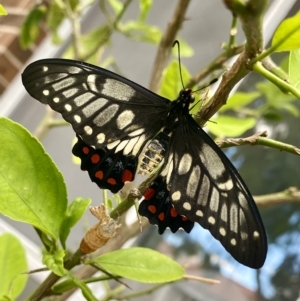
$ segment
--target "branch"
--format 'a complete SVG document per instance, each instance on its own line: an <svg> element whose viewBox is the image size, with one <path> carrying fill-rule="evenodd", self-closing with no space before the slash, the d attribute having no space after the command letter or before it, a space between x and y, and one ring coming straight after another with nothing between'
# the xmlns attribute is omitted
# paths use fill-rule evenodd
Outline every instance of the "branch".
<svg viewBox="0 0 300 301"><path fill-rule="evenodd" d="M262 26L263 14L268 2L267 0L251 0L247 1L231 0L223 0L228 9L232 11L233 16L237 16L241 23L246 39L245 48L233 65L231 69L224 74L220 84L215 94L207 104L202 108L201 113L196 114L196 121L202 126L204 126L205 122L211 118L222 106L226 104L227 99L231 91L236 84L250 72L248 64L250 60L254 58L263 51L263 46Z"/></svg>
<svg viewBox="0 0 300 301"><path fill-rule="evenodd" d="M241 46L235 46L227 49L222 53L215 59L201 70L200 72L190 79L186 86L187 88L191 88L201 81L207 76L211 73L216 70L223 69L224 67L225 62L227 61L234 56L241 53L244 49L244 45L239 45Z"/></svg>
<svg viewBox="0 0 300 301"><path fill-rule="evenodd" d="M267 207L275 205L291 203L300 203L300 190L296 187L291 187L281 192L266 195L260 196L254 196L255 201L258 207Z"/></svg>
<svg viewBox="0 0 300 301"><path fill-rule="evenodd" d="M249 137L243 138L235 138L223 139L215 143L221 148L224 148L234 146L247 145L245 144L252 145L261 145L277 149L294 154L295 155L300 155L300 149L293 145L274 140L269 138L264 138L268 136L266 131L262 131L255 134Z"/></svg>
<svg viewBox="0 0 300 301"><path fill-rule="evenodd" d="M149 87L152 92L157 92L161 82L162 74L172 50L172 45L181 26L184 20L185 14L189 4L190 0L180 0L176 8L173 16L160 42L154 63Z"/></svg>

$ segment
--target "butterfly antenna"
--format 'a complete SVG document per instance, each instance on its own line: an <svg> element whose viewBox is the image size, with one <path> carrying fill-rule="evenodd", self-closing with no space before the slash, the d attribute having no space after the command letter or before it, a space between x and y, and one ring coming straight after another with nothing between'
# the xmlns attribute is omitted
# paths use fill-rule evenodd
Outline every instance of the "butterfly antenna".
<svg viewBox="0 0 300 301"><path fill-rule="evenodd" d="M181 65L180 54L180 44L178 40L175 40L172 46L173 48L176 44L177 45L178 51L178 60L179 66L180 78L182 85L183 89L185 89L183 82L182 75Z"/></svg>

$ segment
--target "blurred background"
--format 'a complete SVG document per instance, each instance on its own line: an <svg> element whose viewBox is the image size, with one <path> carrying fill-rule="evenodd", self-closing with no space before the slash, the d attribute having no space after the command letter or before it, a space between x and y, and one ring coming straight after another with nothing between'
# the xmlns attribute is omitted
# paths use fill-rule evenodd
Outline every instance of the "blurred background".
<svg viewBox="0 0 300 301"><path fill-rule="evenodd" d="M210 285L191 281L175 283L164 287L149 295L137 298L137 300L184 300L188 301L217 300L280 300L299 301L300 279L299 233L300 210L299 203L269 205L259 209L268 235L269 249L265 265L259 270L253 270L237 263L208 232L197 225L189 235L180 231L174 235L168 230L160 237L155 226L150 226L127 244L135 244L155 249L174 258L179 262L188 266L187 273L222 280L220 285ZM20 46L21 29L34 9L42 4L31 0L1 1L9 14L0 18L0 116L8 117L26 127L29 131L34 132L45 115L46 107L30 97L22 85L20 75L25 66L38 59L73 55L71 48L72 28L70 21L62 18L62 22L51 32L49 26L41 23L36 40L25 49ZM110 36L110 42L101 46L89 60L94 63L110 69L148 88L160 34L165 31L179 1L154 1L147 19L149 27L142 38L137 34L126 34L116 31ZM221 43L228 42L232 19L231 14L220 1L205 0L201 1L191 0L179 36L193 53L182 56L182 63L193 76L221 53ZM225 151L239 171L253 195L262 195L279 192L294 186L300 187L300 159L294 155L259 146L243 146L229 149ZM101 203L103 193L72 160L71 151L74 133L69 125L53 129L43 138L42 143L61 171L65 179L70 201L79 196L91 198L95 206ZM257 118L257 124L242 135L246 137L260 130L267 130L270 138L300 146L298 113L299 103L294 102L294 112L283 110L275 106L269 106L262 116ZM12 232L20 239L27 252L30 269L41 268L40 240L31 226L17 223L1 215L0 220L0 233ZM269 5L264 21L264 38L267 45L279 23L288 16L293 15L299 10L300 2L292 0L286 1L272 0ZM280 103L282 100L278 91L256 74L252 73L239 84L239 91L246 92L260 91L260 96L248 106L253 110L275 100ZM110 7L109 1L91 1L93 5L87 5L78 21L84 34L91 33L107 22L104 6ZM82 220L73 230L68 241L68 248L76 250L87 227L96 222L88 211ZM139 15L139 1L127 1L129 5L124 12L122 22L126 23L137 19ZM29 285L23 295L26 296L43 281L45 274L35 274L30 277ZM235 44L242 44L245 38L239 26ZM137 283L128 284L135 290L143 289L148 286ZM98 40L86 39L86 47L93 47ZM285 56L281 54L273 58L277 63L284 62ZM137 218L133 210L126 220L130 223ZM67 300L84 300L79 293L72 296ZM92 288L101 295L102 286L97 285ZM50 10L52 1L45 1L46 10ZM58 11L53 13L53 19L61 17ZM35 11L36 22L43 18Z"/></svg>

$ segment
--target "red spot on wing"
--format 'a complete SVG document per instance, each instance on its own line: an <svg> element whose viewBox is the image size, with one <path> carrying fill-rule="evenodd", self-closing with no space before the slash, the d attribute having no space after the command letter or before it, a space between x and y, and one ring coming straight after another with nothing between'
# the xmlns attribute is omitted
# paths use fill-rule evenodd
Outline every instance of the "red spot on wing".
<svg viewBox="0 0 300 301"><path fill-rule="evenodd" d="M133 177L133 174L130 170L126 169L123 171L122 178L122 182L125 183L126 181L130 181L128 182L132 181Z"/></svg>
<svg viewBox="0 0 300 301"><path fill-rule="evenodd" d="M108 178L107 182L112 185L116 185L117 183L115 179L113 178Z"/></svg>
<svg viewBox="0 0 300 301"><path fill-rule="evenodd" d="M156 214L156 207L153 205L149 205L148 208L149 211L154 214L155 212Z"/></svg>
<svg viewBox="0 0 300 301"><path fill-rule="evenodd" d="M158 216L159 220L163 221L165 217L165 216L164 212L161 212Z"/></svg>
<svg viewBox="0 0 300 301"><path fill-rule="evenodd" d="M147 200L148 200L152 198L155 193L155 190L151 188L150 188L146 189L146 190L143 195L146 201Z"/></svg>
<svg viewBox="0 0 300 301"><path fill-rule="evenodd" d="M92 154L91 161L92 163L97 164L100 160L100 156L98 154L94 154L93 156Z"/></svg>
<svg viewBox="0 0 300 301"><path fill-rule="evenodd" d="M100 171L98 171L95 173L95 177L101 180L103 179L103 173L100 169Z"/></svg>
<svg viewBox="0 0 300 301"><path fill-rule="evenodd" d="M89 152L90 151L88 147L85 146L82 148L82 151L86 156Z"/></svg>
<svg viewBox="0 0 300 301"><path fill-rule="evenodd" d="M183 221L187 221L188 220L187 217L183 216L181 216L182 220Z"/></svg>
<svg viewBox="0 0 300 301"><path fill-rule="evenodd" d="M176 210L172 207L170 211L170 213L172 217L176 217L178 214Z"/></svg>

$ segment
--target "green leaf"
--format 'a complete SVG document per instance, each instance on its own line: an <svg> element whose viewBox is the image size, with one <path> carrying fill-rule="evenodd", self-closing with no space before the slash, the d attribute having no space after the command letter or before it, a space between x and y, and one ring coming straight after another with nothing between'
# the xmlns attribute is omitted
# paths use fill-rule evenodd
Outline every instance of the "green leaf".
<svg viewBox="0 0 300 301"><path fill-rule="evenodd" d="M148 15L151 8L153 4L153 1L151 0L139 0L140 14L138 20L138 21L143 23L144 22L146 21Z"/></svg>
<svg viewBox="0 0 300 301"><path fill-rule="evenodd" d="M91 199L85 199L77 197L69 206L68 206L65 219L64 220L61 229L60 236L60 240L63 247L65 248L65 243L68 236L72 227L77 223L86 211L91 202Z"/></svg>
<svg viewBox="0 0 300 301"><path fill-rule="evenodd" d="M10 234L5 234L0 236L0 273L1 277L0 290L0 298L2 301L4 296L10 297L13 300L18 297L25 287L28 278L28 274L21 274L28 270L25 251L22 245L18 239L14 236Z"/></svg>
<svg viewBox="0 0 300 301"><path fill-rule="evenodd" d="M80 3L80 1L78 0L69 0L70 6L73 12L74 11L75 11L78 6Z"/></svg>
<svg viewBox="0 0 300 301"><path fill-rule="evenodd" d="M40 6L35 6L29 13L26 18L23 24L21 29L20 40L21 48L26 49L32 45L37 39L39 37L40 29L41 28L40 23L45 15L47 10L46 6L44 5L38 5Z"/></svg>
<svg viewBox="0 0 300 301"><path fill-rule="evenodd" d="M296 98L294 95L290 95L282 93L280 89L272 83L268 81L263 81L265 82L260 82L255 85L257 89L265 99L267 103L268 106L271 106L278 109L282 109L285 105L285 103L292 102L296 100Z"/></svg>
<svg viewBox="0 0 300 301"><path fill-rule="evenodd" d="M290 83L296 87L296 88L300 88L300 49L296 49L298 50L293 50L290 52L289 59L289 77Z"/></svg>
<svg viewBox="0 0 300 301"><path fill-rule="evenodd" d="M7 15L8 14L4 7L0 4L0 15Z"/></svg>
<svg viewBox="0 0 300 301"><path fill-rule="evenodd" d="M31 224L53 238L58 239L61 225L65 216L67 204L67 197L65 184L61 174L51 159L45 152L42 146L26 129L6 118L0 118L0 156L1 160L0 169L0 212L12 219Z"/></svg>
<svg viewBox="0 0 300 301"><path fill-rule="evenodd" d="M99 48L100 42L103 41L108 40L111 33L111 29L108 25L104 25L104 26L99 27L90 31L89 32L89 33L81 37L80 42L81 40L81 52L84 56L87 53L93 52L94 50Z"/></svg>
<svg viewBox="0 0 300 301"><path fill-rule="evenodd" d="M46 23L49 28L52 32L52 43L57 45L63 42L58 33L58 30L63 21L65 17L63 10L59 4L55 1L51 1L48 11Z"/></svg>
<svg viewBox="0 0 300 301"><path fill-rule="evenodd" d="M276 47L275 51L277 52L294 50L300 48L300 38L299 40L300 32L300 12L297 13L297 14L292 17L286 19L279 25L274 34L272 41L272 47Z"/></svg>
<svg viewBox="0 0 300 301"><path fill-rule="evenodd" d="M208 122L206 127L208 128L209 132L213 134L218 137L237 137L241 135L248 130L253 128L255 125L257 121L255 118L241 118L226 116L218 116L211 119L212 122Z"/></svg>
<svg viewBox="0 0 300 301"><path fill-rule="evenodd" d="M160 95L167 98L171 100L174 100L178 98L179 92L183 89L181 80L180 79L179 65L177 60L173 60L169 66L164 70L163 74L162 81L159 92ZM183 64L181 66L182 71L183 83L187 82L188 80L191 76L190 74Z"/></svg>
<svg viewBox="0 0 300 301"><path fill-rule="evenodd" d="M160 41L161 37L162 34L160 29L159 28L155 26L151 26L147 24L134 21L131 20L122 25L118 25L121 32L130 38L135 41L139 41L148 42L156 44Z"/></svg>
<svg viewBox="0 0 300 301"><path fill-rule="evenodd" d="M184 274L184 269L177 263L168 257L156 251L146 248L134 247L136 248L123 249L108 253L101 256L90 262L98 264L102 268L116 275L140 282L151 283L160 283L174 281L182 278Z"/></svg>
<svg viewBox="0 0 300 301"><path fill-rule="evenodd" d="M43 255L42 263L48 267L54 273L59 276L61 276L65 275L65 272L63 260L65 256L65 251L63 250L59 250L57 251L48 253Z"/></svg>
<svg viewBox="0 0 300 301"><path fill-rule="evenodd" d="M260 96L260 93L258 92L250 92L246 93L240 92L236 92L229 98L226 104L227 105L222 106L219 112L224 112L231 109L236 109L242 107L243 107L249 104Z"/></svg>

